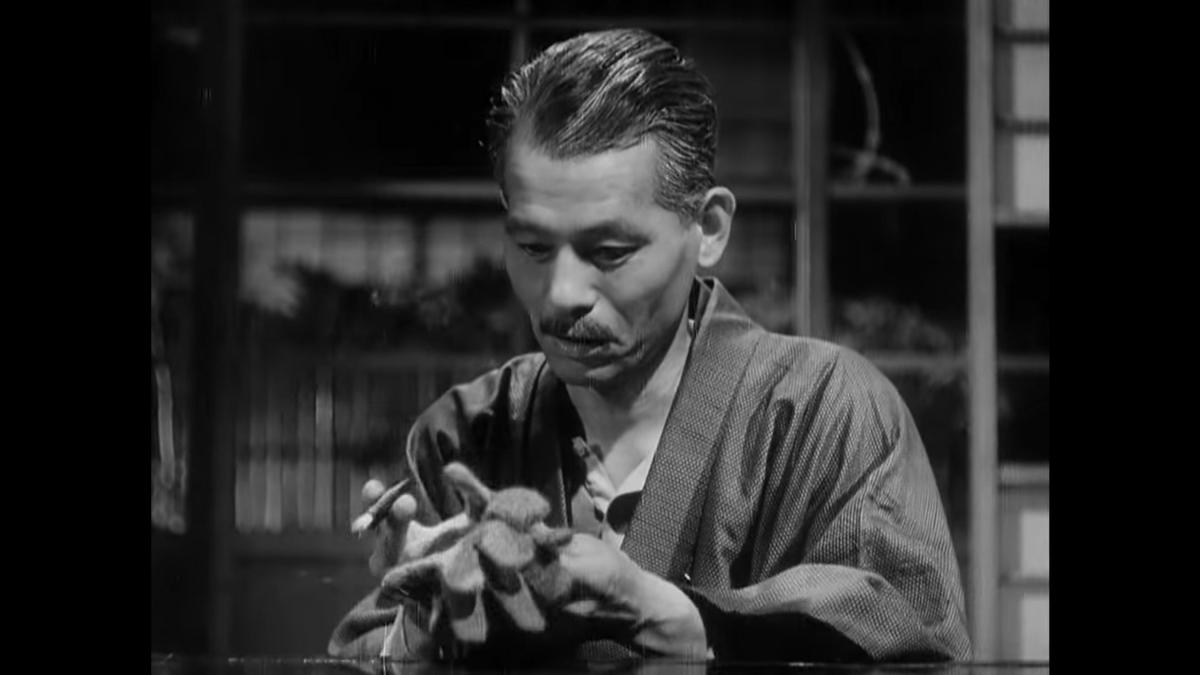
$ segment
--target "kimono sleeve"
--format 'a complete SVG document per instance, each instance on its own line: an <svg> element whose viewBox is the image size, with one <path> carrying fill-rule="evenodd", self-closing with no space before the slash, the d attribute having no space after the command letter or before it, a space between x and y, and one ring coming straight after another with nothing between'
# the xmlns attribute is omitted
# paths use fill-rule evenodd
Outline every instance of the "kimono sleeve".
<svg viewBox="0 0 1200 675"><path fill-rule="evenodd" d="M822 503L804 513L788 513L790 501L803 490L799 479L763 508L785 512L768 535L772 549L797 552L749 585L732 589L683 588L699 609L715 656L719 659L835 662L968 660L971 654L957 560L932 470L914 422L898 393L888 385L880 389L852 415L829 415L844 422L820 435L822 443L839 446L824 454L836 480Z"/></svg>

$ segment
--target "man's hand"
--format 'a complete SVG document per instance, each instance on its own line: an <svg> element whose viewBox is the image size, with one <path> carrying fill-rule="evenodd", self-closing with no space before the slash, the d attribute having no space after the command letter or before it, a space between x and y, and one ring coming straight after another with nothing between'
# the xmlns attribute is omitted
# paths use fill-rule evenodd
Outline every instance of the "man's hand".
<svg viewBox="0 0 1200 675"><path fill-rule="evenodd" d="M708 655L706 633L698 610L688 597L676 586L640 567L621 550L591 535L576 534L560 552L559 562L563 571L573 582L574 588L570 599L561 609L587 623L592 623L600 629L614 628L630 635L635 646L652 650L664 656L686 659L705 659Z"/></svg>
<svg viewBox="0 0 1200 675"><path fill-rule="evenodd" d="M524 579L527 572L547 589L563 586L554 580L558 548L570 541L570 530L548 528L544 522L550 511L549 503L534 491L518 487L493 491L481 483L465 466L455 463L444 468L444 479L462 496L466 509L456 516L428 527L414 520L416 503L410 495L397 498L395 490L384 491L381 485L366 485L363 497L374 502L361 522L372 523L371 513L385 514L376 527L378 535L371 562L372 572L381 577L381 594L407 596L426 610L428 630L457 647L485 645L498 634L512 635L512 631L529 636L546 633L546 617ZM396 499L388 509L387 499Z"/></svg>
<svg viewBox="0 0 1200 675"><path fill-rule="evenodd" d="M549 504L537 493L520 487L491 491L461 464L447 465L444 478L462 494L466 510L429 528L415 521L416 501L411 495L399 496L376 526L377 537L371 560L371 571L380 578L383 593L400 593L416 600L429 612L429 629L464 645L484 645L500 623L509 639L517 637L508 628L563 644L609 636L661 655L688 659L703 658L708 654L705 631L697 609L678 587L640 568L623 551L595 537L547 527L543 521L549 515ZM396 497L380 484L367 483L362 496L378 510L380 499ZM487 607L500 608L502 617L488 616Z"/></svg>

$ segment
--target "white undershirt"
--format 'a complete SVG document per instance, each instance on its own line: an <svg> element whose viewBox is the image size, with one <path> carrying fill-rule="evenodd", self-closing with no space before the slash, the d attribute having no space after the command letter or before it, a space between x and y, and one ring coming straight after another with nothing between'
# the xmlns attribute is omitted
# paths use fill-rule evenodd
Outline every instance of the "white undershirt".
<svg viewBox="0 0 1200 675"><path fill-rule="evenodd" d="M572 501L572 506L577 530L588 532L619 548L624 540L624 531L629 522L619 523L617 531L608 520L608 513L613 500L620 496L638 493L643 489L654 456L653 452L646 456L619 485L615 485L594 448L577 439L575 446L576 454L584 464L587 470L585 482ZM594 509L594 516L587 514L584 509Z"/></svg>

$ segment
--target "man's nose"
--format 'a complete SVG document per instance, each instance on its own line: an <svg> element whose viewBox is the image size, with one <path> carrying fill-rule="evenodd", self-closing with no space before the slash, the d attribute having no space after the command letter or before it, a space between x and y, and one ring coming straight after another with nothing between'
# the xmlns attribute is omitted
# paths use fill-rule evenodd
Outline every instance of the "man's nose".
<svg viewBox="0 0 1200 675"><path fill-rule="evenodd" d="M548 309L556 315L573 319L581 318L591 311L596 301L593 279L594 269L578 258L569 247L564 247L554 260L550 277L547 301L549 305Z"/></svg>

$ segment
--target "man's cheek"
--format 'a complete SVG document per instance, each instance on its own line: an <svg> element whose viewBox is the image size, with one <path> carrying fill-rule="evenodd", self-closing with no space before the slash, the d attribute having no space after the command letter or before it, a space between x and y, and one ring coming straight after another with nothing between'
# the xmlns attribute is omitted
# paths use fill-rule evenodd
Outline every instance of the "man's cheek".
<svg viewBox="0 0 1200 675"><path fill-rule="evenodd" d="M527 312L534 313L538 303L538 290L539 284L538 279L520 264L509 261L508 266L509 277L513 291Z"/></svg>

